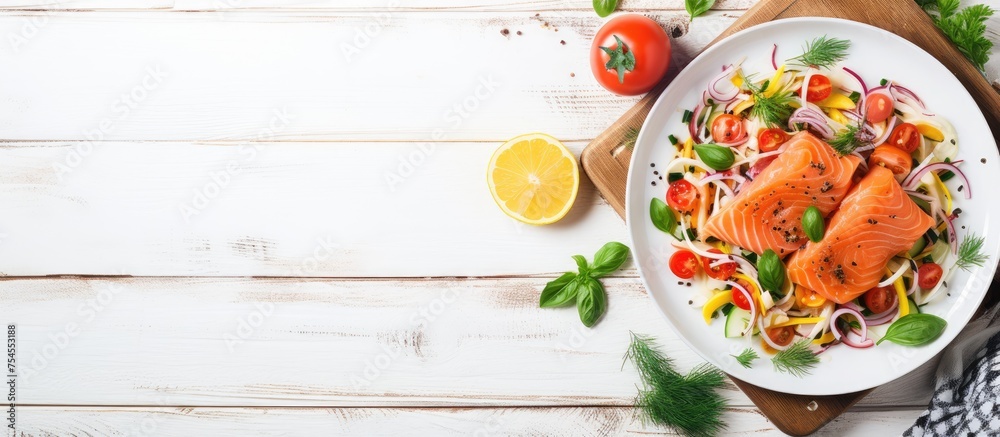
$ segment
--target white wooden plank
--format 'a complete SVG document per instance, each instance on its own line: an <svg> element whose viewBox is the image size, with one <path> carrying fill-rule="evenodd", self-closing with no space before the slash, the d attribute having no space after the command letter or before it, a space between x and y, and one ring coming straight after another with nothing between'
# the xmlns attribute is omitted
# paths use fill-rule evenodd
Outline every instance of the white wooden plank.
<svg viewBox="0 0 1000 437"><path fill-rule="evenodd" d="M79 436L133 435L186 436L194 435L285 436L333 435L340 436L497 436L637 436L653 434L672 434L668 430L644 424L627 407L452 408L309 408L303 409L225 408L102 408L22 407L18 414L18 435L29 436L67 435ZM849 411L823 428L819 435L857 436L898 435L916 420L919 410L896 411ZM753 408L732 408L722 416L727 426L726 435L783 436L771 423Z"/></svg>
<svg viewBox="0 0 1000 437"><path fill-rule="evenodd" d="M375 13L275 12L176 13L0 11L0 35L14 35L16 43L0 44L0 55L6 60L0 72L0 83L17 85L0 90L0 138L47 140L187 140L260 138L278 140L503 140L524 132L543 131L564 139L592 139L638 99L616 96L598 86L589 71L590 39L603 20L590 11L572 11L544 16L532 12L492 13L436 13L402 12L383 16ZM674 40L676 65L682 63L736 19L735 14L713 13L689 23L685 12L655 12L651 15L682 36ZM44 17L46 25L23 37L25 21Z"/></svg>
<svg viewBox="0 0 1000 437"><path fill-rule="evenodd" d="M428 276L484 276L522 274L550 274L576 268L570 256L577 253L590 256L607 241L628 242L624 224L584 176L574 209L558 224L540 227L525 225L505 216L494 203L485 181L485 166L499 143L334 143L201 144L152 142L148 143L7 143L0 146L0 203L5 207L0 219L0 274L11 276L67 274L178 276L337 276L341 277ZM586 143L572 142L567 144L578 154ZM635 276L630 267L619 274Z"/></svg>
<svg viewBox="0 0 1000 437"><path fill-rule="evenodd" d="M653 335L682 372L702 362L667 326L635 279L605 279L610 309L593 330L581 326L575 308L539 309L536 301L546 278L462 280L411 280L405 281L126 278L4 280L0 322L16 324L18 359L18 403L37 405L261 406L630 406L636 393L637 376L631 365L622 365L631 331ZM909 380L885 385L862 404L895 408L924 406L931 387L930 380ZM735 407L753 405L730 383L723 392Z"/></svg>
<svg viewBox="0 0 1000 437"><path fill-rule="evenodd" d="M511 3L500 0L418 0L373 2L362 0L168 0L6 0L0 7L6 9L86 10L97 9L137 9L146 8L157 11L225 10L238 9L306 9L310 10L367 11L382 9L398 11L543 11L547 12L571 10L592 11L592 2L584 0L530 0ZM618 11L684 10L684 0L624 0L619 3ZM745 10L755 4L757 0L717 0L713 10Z"/></svg>

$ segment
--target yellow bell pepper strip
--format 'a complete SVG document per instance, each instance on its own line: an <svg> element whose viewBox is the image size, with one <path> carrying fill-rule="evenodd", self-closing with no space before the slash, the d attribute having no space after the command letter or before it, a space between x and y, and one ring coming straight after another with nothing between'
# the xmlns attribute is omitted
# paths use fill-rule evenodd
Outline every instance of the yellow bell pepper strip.
<svg viewBox="0 0 1000 437"><path fill-rule="evenodd" d="M749 108L755 104L755 98L751 95L748 99L741 102L736 105L733 109L732 114L739 114Z"/></svg>
<svg viewBox="0 0 1000 437"><path fill-rule="evenodd" d="M906 290L904 287L902 277L896 279L894 283L894 287L897 293L897 297L899 301L899 311L900 317L904 316L910 313L908 298L906 294Z"/></svg>
<svg viewBox="0 0 1000 437"><path fill-rule="evenodd" d="M953 210L953 201L950 192L938 176L934 171L930 172L934 180L936 185L943 193L945 197L946 201L947 208L945 209L946 214L951 214Z"/></svg>
<svg viewBox="0 0 1000 437"><path fill-rule="evenodd" d="M823 100L816 103L817 106L841 110L848 110L856 108L856 104L849 97L839 93L832 93L830 96Z"/></svg>
<svg viewBox="0 0 1000 437"><path fill-rule="evenodd" d="M841 111L835 108L829 108L829 117L833 120L837 122L846 125L850 122L846 118Z"/></svg>
<svg viewBox="0 0 1000 437"><path fill-rule="evenodd" d="M684 143L682 155L685 158L693 158L693 147L694 143L692 138L688 138Z"/></svg>
<svg viewBox="0 0 1000 437"><path fill-rule="evenodd" d="M770 326L773 328L778 328L788 326L798 325L805 324L813 324L821 322L824 319L821 317L791 317L785 322L777 324Z"/></svg>
<svg viewBox="0 0 1000 437"><path fill-rule="evenodd" d="M781 78L785 71L786 65L782 64L776 71L774 75L768 84L768 86L763 92L764 96L770 97L780 90L780 86Z"/></svg>
<svg viewBox="0 0 1000 437"><path fill-rule="evenodd" d="M828 332L817 339L816 339L812 341L813 344L820 345L824 344L829 343L835 340L835 336L832 332Z"/></svg>
<svg viewBox="0 0 1000 437"><path fill-rule="evenodd" d="M944 142L944 134L936 127L926 123L917 122L916 125L918 132L923 136L927 138L932 141L939 142Z"/></svg>
<svg viewBox="0 0 1000 437"><path fill-rule="evenodd" d="M706 303L703 307L703 315L705 322L709 325L711 324L712 316L718 309L727 304L732 302L732 293L728 290L715 290L716 294L706 302Z"/></svg>

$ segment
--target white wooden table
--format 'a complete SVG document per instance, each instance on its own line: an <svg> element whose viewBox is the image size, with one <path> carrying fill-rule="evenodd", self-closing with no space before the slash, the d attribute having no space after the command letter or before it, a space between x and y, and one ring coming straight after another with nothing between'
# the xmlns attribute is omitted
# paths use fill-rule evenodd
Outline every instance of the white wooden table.
<svg viewBox="0 0 1000 437"><path fill-rule="evenodd" d="M627 241L625 226L585 178L573 211L558 224L542 227L519 226L496 209L484 183L486 162L501 141L522 133L541 130L562 139L576 153L638 99L615 97L595 84L586 61L591 37L601 23L586 0L385 0L8 0L0 18L0 256L0 324L17 324L17 435L566 435L627 435L665 432L635 420L630 409L638 376L621 362L630 331L654 334L683 369L701 362L670 330L647 298L631 265L606 281L610 310L595 329L582 328L575 310L537 309L538 292L547 281L573 266L571 254L591 254L608 240ZM928 399L929 377L926 371L880 389L822 431L829 434L896 435L914 420ZM673 33L676 69L753 4L754 0L719 0L714 11L689 23L681 0L631 0L622 9L648 13ZM730 432L771 436L779 433L733 385L728 385Z"/></svg>

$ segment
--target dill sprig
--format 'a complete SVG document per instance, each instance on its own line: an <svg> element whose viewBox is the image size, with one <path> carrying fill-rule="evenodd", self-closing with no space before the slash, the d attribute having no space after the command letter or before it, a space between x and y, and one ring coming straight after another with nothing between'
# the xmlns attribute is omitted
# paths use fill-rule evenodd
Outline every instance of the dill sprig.
<svg viewBox="0 0 1000 437"><path fill-rule="evenodd" d="M724 375L719 369L707 364L698 365L686 375L682 375L673 369L673 362L655 349L652 340L633 333L630 345L626 356L637 368L643 383L636 400L636 405L643 419L658 425L667 426L686 436L713 436L721 432L725 427L721 417L727 402L716 390L724 385Z"/></svg>
<svg viewBox="0 0 1000 437"><path fill-rule="evenodd" d="M776 371L788 373L798 377L802 377L818 364L819 360L810 348L808 340L802 340L793 344L786 349L778 352L771 360Z"/></svg>
<svg viewBox="0 0 1000 437"><path fill-rule="evenodd" d="M813 67L817 68L824 67L829 68L846 58L847 52L851 45L850 41L834 38L828 38L824 35L813 40L807 43L802 54L797 57L787 60L791 63L807 67Z"/></svg>
<svg viewBox="0 0 1000 437"><path fill-rule="evenodd" d="M994 14L993 10L985 4L972 5L960 10L960 0L916 0L929 14L936 25L980 71L984 70L985 64L989 59L993 43L986 36L986 20Z"/></svg>
<svg viewBox="0 0 1000 437"><path fill-rule="evenodd" d="M863 142L859 135L860 127L853 125L847 125L846 129L842 130L835 135L833 139L829 140L828 144L842 156L849 154L854 151L857 147L861 146Z"/></svg>
<svg viewBox="0 0 1000 437"><path fill-rule="evenodd" d="M780 89L771 95L766 95L764 91L767 87L768 82L758 85L754 84L749 78L743 76L743 82L751 93L754 99L754 103L750 110L750 116L762 120L769 126L780 126L786 124L793 111L793 109L790 104L795 101L794 95L791 91L784 89Z"/></svg>
<svg viewBox="0 0 1000 437"><path fill-rule="evenodd" d="M759 358L759 357L755 350L751 348L746 348L738 355L731 355L736 359L739 364L745 368L751 368L753 361Z"/></svg>
<svg viewBox="0 0 1000 437"><path fill-rule="evenodd" d="M974 234L967 234L959 246L958 253L958 258L956 265L964 270L969 271L974 266L982 267L989 258L982 250L985 241L984 237L978 236Z"/></svg>
<svg viewBox="0 0 1000 437"><path fill-rule="evenodd" d="M621 145L622 146L629 150L633 149L637 140L640 130L634 127L629 127L625 132L622 138Z"/></svg>

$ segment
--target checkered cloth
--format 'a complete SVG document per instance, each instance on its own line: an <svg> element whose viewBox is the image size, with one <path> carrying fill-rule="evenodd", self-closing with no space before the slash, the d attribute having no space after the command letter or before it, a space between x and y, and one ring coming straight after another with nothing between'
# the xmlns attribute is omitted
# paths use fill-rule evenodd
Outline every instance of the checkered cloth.
<svg viewBox="0 0 1000 437"><path fill-rule="evenodd" d="M939 436L943 437L970 436L1000 436L1000 319L996 306L987 315L970 324L945 352L937 370L937 385L928 409L921 414L914 425L902 435L909 437Z"/></svg>

